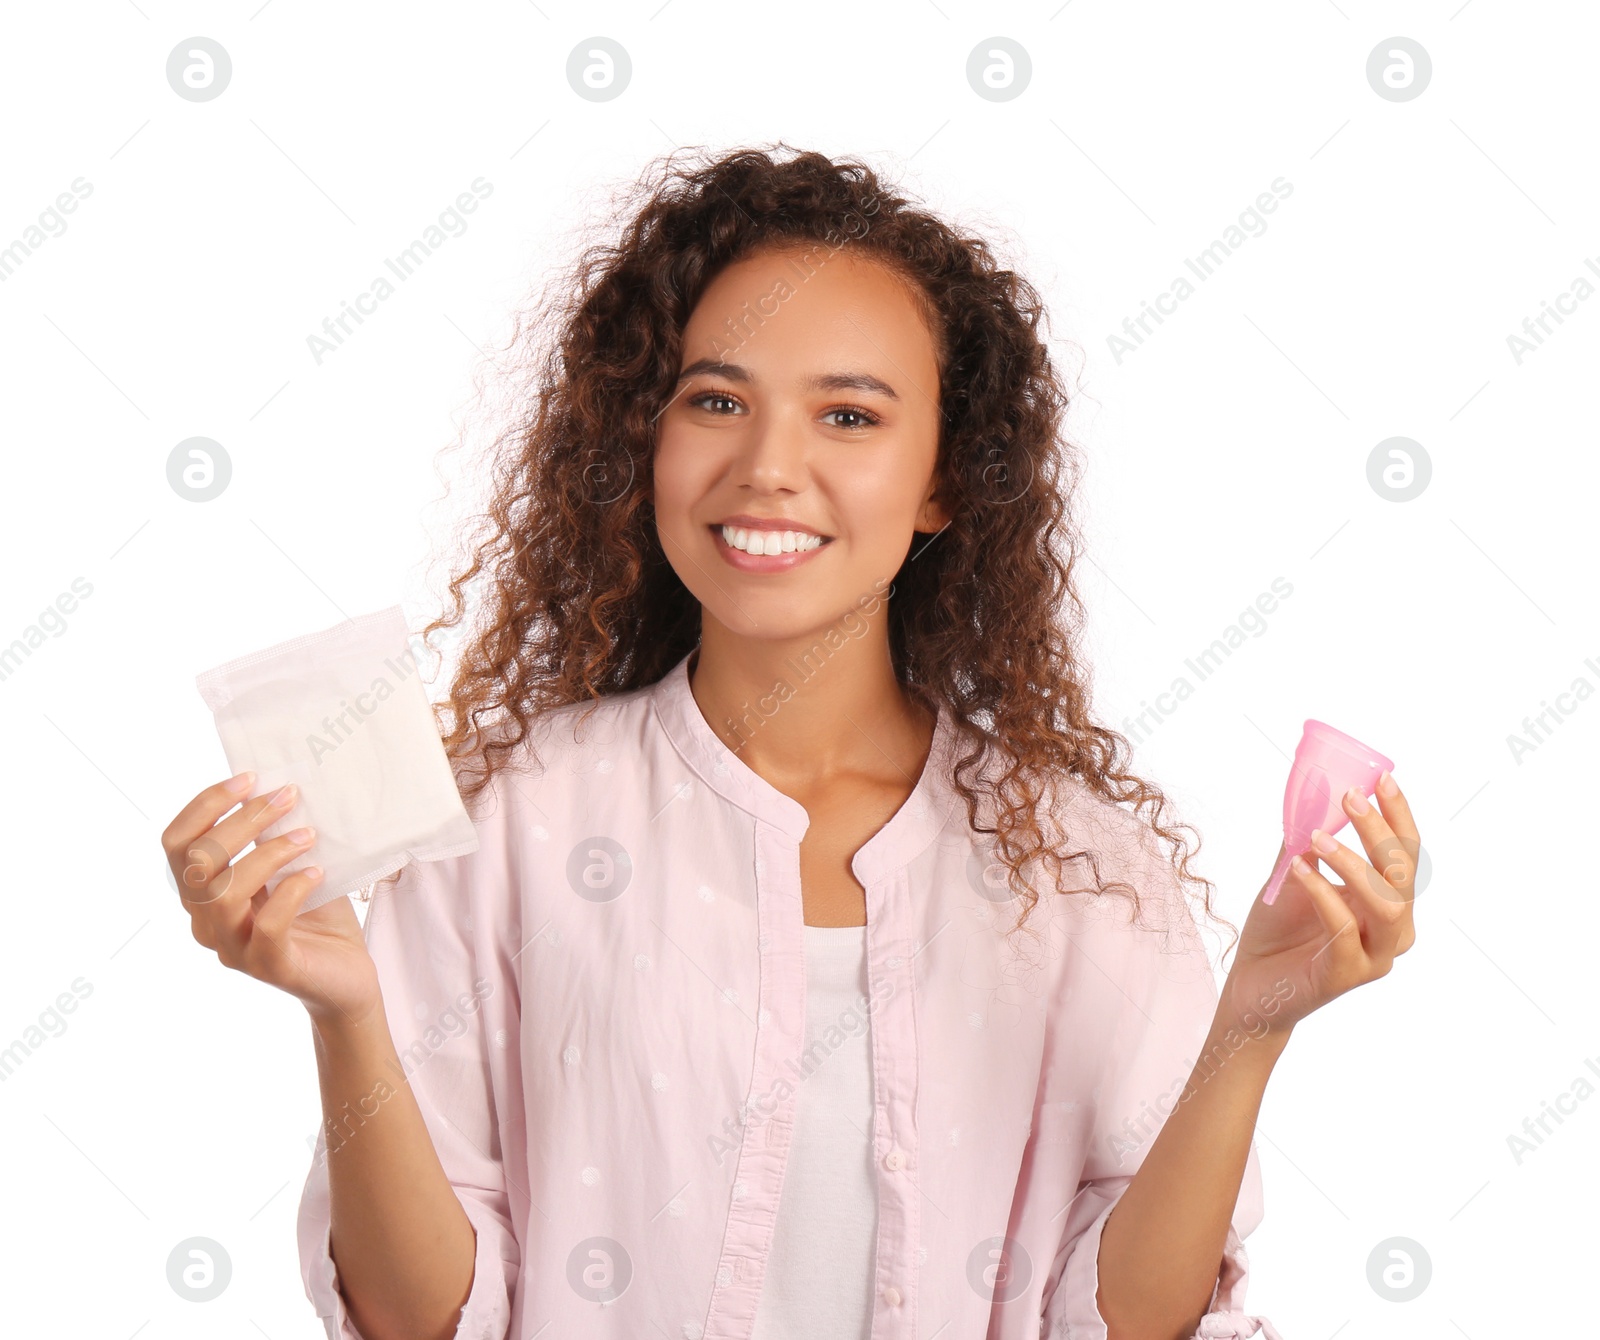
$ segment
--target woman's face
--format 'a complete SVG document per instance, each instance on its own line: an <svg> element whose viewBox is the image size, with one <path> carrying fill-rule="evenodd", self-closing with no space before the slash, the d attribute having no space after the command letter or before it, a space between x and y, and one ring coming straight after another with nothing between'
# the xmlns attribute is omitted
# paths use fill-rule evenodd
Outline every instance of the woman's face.
<svg viewBox="0 0 1600 1340"><path fill-rule="evenodd" d="M903 281L846 245L830 254L823 246L766 250L725 268L707 288L686 327L677 393L658 421L653 468L657 525L668 561L711 618L739 635L782 640L814 636L833 624L859 622L863 599L883 601L917 531L937 532L949 517L931 498L938 437L938 373L932 340Z"/></svg>

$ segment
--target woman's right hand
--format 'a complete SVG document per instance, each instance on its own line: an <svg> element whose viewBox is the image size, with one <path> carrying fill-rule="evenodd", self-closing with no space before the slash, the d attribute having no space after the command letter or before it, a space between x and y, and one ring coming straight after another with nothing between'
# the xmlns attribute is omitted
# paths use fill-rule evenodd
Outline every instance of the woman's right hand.
<svg viewBox="0 0 1600 1340"><path fill-rule="evenodd" d="M298 792L291 784L272 795L251 798L234 810L255 779L249 774L202 789L162 832L162 843L198 943L215 951L220 962L298 997L318 1024L359 1024L383 1005L376 967L366 947L363 930L348 897L337 898L300 916L296 913L320 882L322 872L314 866L285 876L270 894L263 887L268 876L314 845L315 833L304 829L271 838L234 863L239 852L294 805Z"/></svg>

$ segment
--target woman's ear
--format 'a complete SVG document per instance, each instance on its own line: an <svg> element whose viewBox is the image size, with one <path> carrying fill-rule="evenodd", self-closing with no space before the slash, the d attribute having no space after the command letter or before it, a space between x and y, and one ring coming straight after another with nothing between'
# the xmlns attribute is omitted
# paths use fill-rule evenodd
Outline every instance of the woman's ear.
<svg viewBox="0 0 1600 1340"><path fill-rule="evenodd" d="M943 504L930 489L929 495L924 499L914 522L914 530L923 533L937 533L950 523L950 516Z"/></svg>

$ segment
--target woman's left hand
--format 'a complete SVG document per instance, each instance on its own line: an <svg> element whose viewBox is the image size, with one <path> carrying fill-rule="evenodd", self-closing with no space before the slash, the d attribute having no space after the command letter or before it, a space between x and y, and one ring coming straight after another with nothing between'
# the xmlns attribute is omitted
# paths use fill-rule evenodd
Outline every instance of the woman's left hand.
<svg viewBox="0 0 1600 1340"><path fill-rule="evenodd" d="M1415 943L1412 895L1421 841L1407 801L1387 772L1377 786L1377 808L1353 787L1341 803L1370 860L1366 860L1319 830L1312 851L1292 861L1275 902L1269 906L1258 895L1243 928L1237 954L1219 1001L1219 1010L1247 1029L1267 1014L1269 1029L1285 1029L1346 991L1388 974L1395 959ZM1321 873L1317 863L1326 863L1344 882L1335 884ZM1280 1003L1269 1013L1262 1006L1276 999Z"/></svg>

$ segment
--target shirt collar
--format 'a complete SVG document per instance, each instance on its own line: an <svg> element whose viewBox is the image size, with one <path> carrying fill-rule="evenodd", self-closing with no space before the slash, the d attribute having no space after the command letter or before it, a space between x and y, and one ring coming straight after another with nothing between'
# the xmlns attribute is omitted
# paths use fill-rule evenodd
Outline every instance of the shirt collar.
<svg viewBox="0 0 1600 1340"><path fill-rule="evenodd" d="M672 744L706 785L731 803L775 827L798 845L809 825L809 815L801 803L777 789L728 748L703 715L691 691L688 670L692 649L650 689L656 715ZM944 825L955 794L949 778L954 749L954 732L948 707L941 700L929 755L913 790L899 810L855 853L851 868L864 887L906 865L932 842Z"/></svg>

